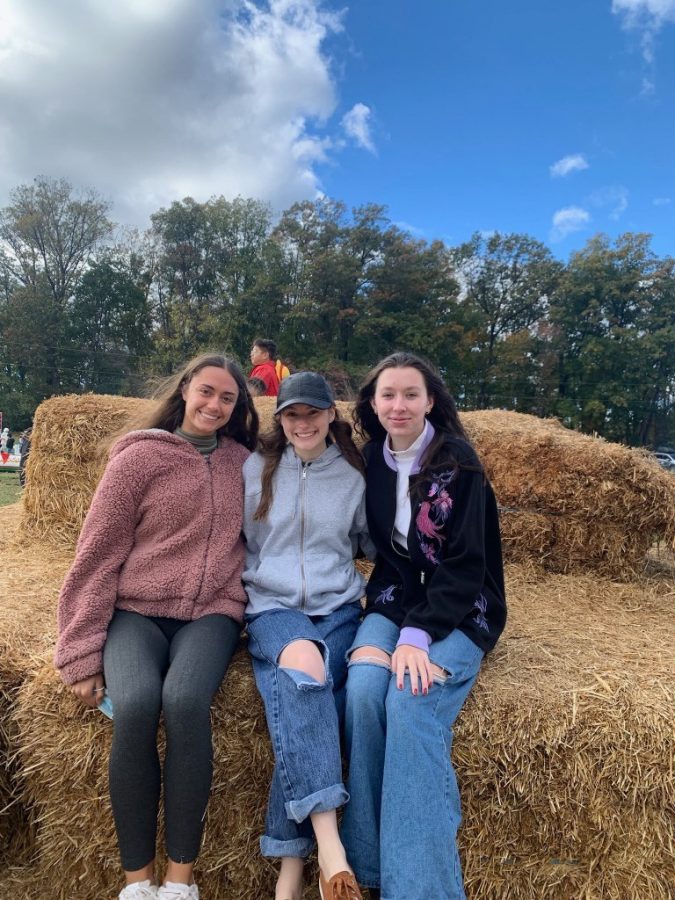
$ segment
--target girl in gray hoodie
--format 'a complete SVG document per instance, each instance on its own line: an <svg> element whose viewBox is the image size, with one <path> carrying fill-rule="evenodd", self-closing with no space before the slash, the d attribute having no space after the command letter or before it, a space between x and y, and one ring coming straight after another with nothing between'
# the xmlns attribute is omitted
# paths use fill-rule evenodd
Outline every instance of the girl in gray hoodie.
<svg viewBox="0 0 675 900"><path fill-rule="evenodd" d="M352 562L360 544L368 553L364 499L363 461L351 438L351 426L339 418L331 389L321 374L302 371L281 381L273 431L263 439L261 448L244 465L245 497L244 526L247 548L244 582L248 598L246 618L257 686L263 699L275 756L275 764L261 849L264 856L282 858L274 900L301 900L304 860L317 842L322 900L359 900L361 895L338 834L336 810L349 800L342 779L339 731L346 677L345 657L359 623L364 582Z"/></svg>

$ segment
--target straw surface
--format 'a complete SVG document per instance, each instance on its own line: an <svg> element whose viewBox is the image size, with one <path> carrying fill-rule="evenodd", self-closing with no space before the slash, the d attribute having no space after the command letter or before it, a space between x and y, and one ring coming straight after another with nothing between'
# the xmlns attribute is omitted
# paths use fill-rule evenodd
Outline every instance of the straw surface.
<svg viewBox="0 0 675 900"><path fill-rule="evenodd" d="M51 546L29 545L16 540L16 527L22 513L21 503L3 508L3 528L0 546L0 569L3 574L3 595L0 604L0 859L6 857L16 861L25 858L30 850L32 833L28 811L20 801L17 788L21 774L10 759L11 749L16 742L16 731L11 715L17 691L29 673L54 643L57 593L71 560L71 552L56 552Z"/></svg>
<svg viewBox="0 0 675 900"><path fill-rule="evenodd" d="M482 412L463 416L500 499L507 556L525 563L508 569L509 618L506 634L488 661L458 723L454 754L466 812L461 842L469 898L582 897L615 900L654 900L669 897L675 863L674 637L672 565L654 563L652 539L657 534L672 543L675 497L672 477L637 452L569 432L556 423L510 413ZM37 410L23 507L9 508L0 553L7 595L0 608L0 807L12 804L0 817L0 844L14 863L24 862L35 834L35 864L10 870L0 882L1 896L90 900L119 890L119 873L105 777L111 725L99 712L81 709L51 667L56 597L102 465L98 444L148 403L126 397L55 397ZM204 898L234 900L271 896L274 872L257 851L271 766L269 742L247 655L243 650L236 657L214 709L216 768L199 873ZM624 578L643 568L645 557L660 576L626 585L587 575L547 574L546 570L589 571ZM257 398L263 429L271 424L275 399ZM21 515L19 531L12 537L10 525ZM350 405L338 404L347 419Z"/></svg>
<svg viewBox="0 0 675 900"><path fill-rule="evenodd" d="M541 580L535 568L509 567L510 618L506 636L488 660L457 726L454 753L466 813L461 842L469 898L585 897L636 900L668 897L675 841L675 717L673 587L658 579L627 586L580 576L549 576ZM75 883L78 900L89 900L117 887L116 852L106 792L106 765L111 725L97 712L80 709L47 662L21 690L15 716L20 730L19 753L25 773L25 802L35 809L39 824L37 869L12 876L19 885L60 868L64 880L49 895L64 900ZM205 897L238 899L272 896L273 871L257 852L272 761L263 713L244 651L237 656L214 708L216 772L198 878Z"/></svg>

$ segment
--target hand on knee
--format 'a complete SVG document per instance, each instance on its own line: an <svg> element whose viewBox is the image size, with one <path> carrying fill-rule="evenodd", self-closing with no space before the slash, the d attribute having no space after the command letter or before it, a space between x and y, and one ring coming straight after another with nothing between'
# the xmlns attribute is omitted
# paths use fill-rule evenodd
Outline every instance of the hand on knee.
<svg viewBox="0 0 675 900"><path fill-rule="evenodd" d="M308 675L320 684L324 684L326 680L326 672L323 657L317 645L313 641L303 639L292 642L283 649L278 660L279 667L300 671Z"/></svg>

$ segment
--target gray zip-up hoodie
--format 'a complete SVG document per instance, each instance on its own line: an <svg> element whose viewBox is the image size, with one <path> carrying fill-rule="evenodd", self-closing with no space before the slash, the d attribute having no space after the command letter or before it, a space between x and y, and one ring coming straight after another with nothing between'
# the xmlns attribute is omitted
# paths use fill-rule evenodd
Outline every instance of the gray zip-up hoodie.
<svg viewBox="0 0 675 900"><path fill-rule="evenodd" d="M344 459L337 445L332 444L314 461L303 464L290 444L285 450L274 477L273 500L266 521L254 521L253 517L260 501L263 458L259 453L252 454L244 465L245 498L244 529L247 545L246 562L243 579L248 598L246 615L284 608L300 609L310 615L327 615L344 604L358 601L364 595L364 582L354 565L353 558L359 544L368 555L372 555L372 546L367 535L364 495L365 483L363 476Z"/></svg>

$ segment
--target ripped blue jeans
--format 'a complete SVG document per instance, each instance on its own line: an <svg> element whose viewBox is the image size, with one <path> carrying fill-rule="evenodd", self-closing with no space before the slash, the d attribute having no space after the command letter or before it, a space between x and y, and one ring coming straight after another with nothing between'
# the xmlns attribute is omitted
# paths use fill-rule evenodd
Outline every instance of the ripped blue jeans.
<svg viewBox="0 0 675 900"><path fill-rule="evenodd" d="M260 842L262 855L269 857L308 857L314 846L314 838L309 817L312 813L329 811L345 804L349 798L342 780L340 741L340 724L343 712L346 675L346 652L354 640L362 611L359 603L345 605L327 616L308 616L298 610L284 609L265 612L247 618L249 645L257 687L263 700L275 758L275 765L269 796L264 835ZM326 670L326 682L322 685L306 673L278 666L278 660L285 647L297 640L313 641L322 653Z"/></svg>
<svg viewBox="0 0 675 900"><path fill-rule="evenodd" d="M370 658L350 662L346 696L345 734L349 766L348 788L352 798L342 819L342 841L361 886L380 887L382 900L466 900L456 839L461 817L460 797L451 758L453 725L478 674L484 652L457 628L442 640L432 642L429 651L430 661L446 673L436 677L427 695L412 695L409 674L404 677L404 689L399 691L388 664ZM367 614L349 651L372 646L393 655L400 632L397 625L378 613Z"/></svg>

